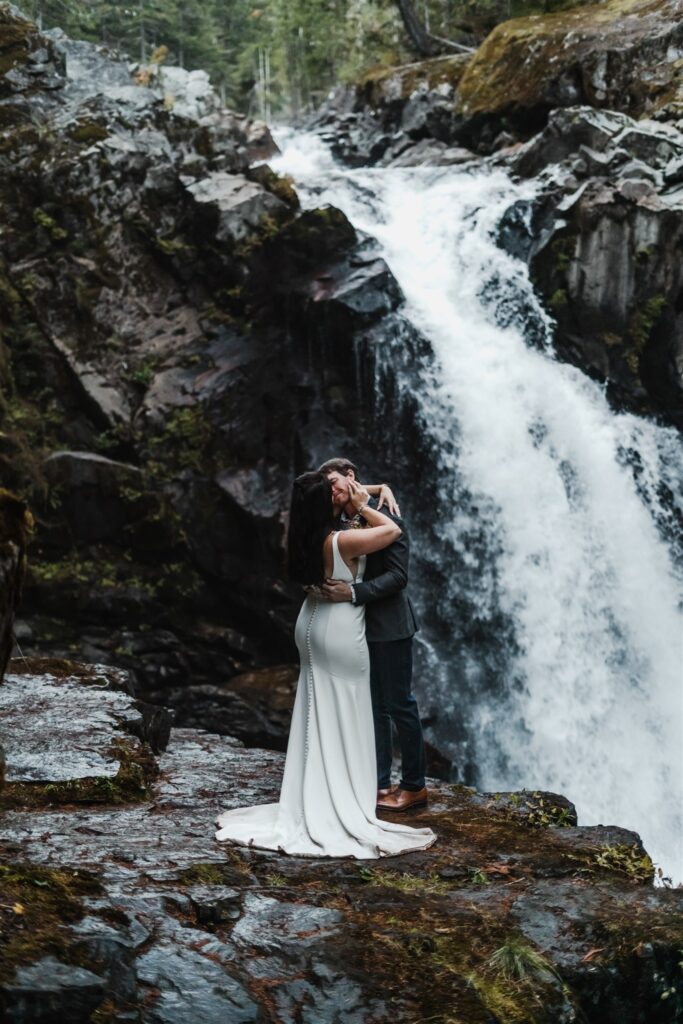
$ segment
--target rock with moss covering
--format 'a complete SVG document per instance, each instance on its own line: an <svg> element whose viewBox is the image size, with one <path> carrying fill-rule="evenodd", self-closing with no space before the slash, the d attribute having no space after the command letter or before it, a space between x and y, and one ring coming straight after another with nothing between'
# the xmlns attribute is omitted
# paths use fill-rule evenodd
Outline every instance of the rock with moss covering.
<svg viewBox="0 0 683 1024"><path fill-rule="evenodd" d="M675 1024L683 1010L679 960L683 931L683 890L652 887L653 867L636 834L613 825L581 826L566 798L542 792L488 793L430 782L431 806L400 820L435 828L439 840L428 851L375 861L297 858L215 842L214 819L219 810L278 799L284 755L242 746L232 739L192 728L172 729L145 800L17 803L4 814L0 835L0 876L7 909L0 938L0 990L5 1020L28 1024L42 994L49 993L51 1012L77 1024L99 1020L178 1021L290 1021L302 1013L320 1021L446 1020L454 1009L468 1024L537 1022L543 1024L579 1019L589 1024ZM77 703L97 685L97 674L82 667L82 677L64 677L44 694L47 705L57 685ZM100 710L79 703L84 731L93 713L93 749ZM9 709L9 725L42 712L36 710ZM47 771L59 755L48 743ZM21 685L41 686L40 677L27 677Z"/></svg>
<svg viewBox="0 0 683 1024"><path fill-rule="evenodd" d="M680 55L683 44L683 10L680 0L608 0L594 5L548 15L513 19L494 28L468 65L458 85L457 109L469 124L468 132L481 134L484 124L490 139L507 126L528 136L542 127L550 109L585 103L595 107L621 111L633 116L683 117L683 64Z"/></svg>
<svg viewBox="0 0 683 1024"><path fill-rule="evenodd" d="M435 58L408 65L369 72L358 84L338 88L316 113L312 123L328 141L338 158L354 166L377 163L387 165L417 162L416 142L421 142L422 162L438 164L443 146L486 154L541 130L551 110L580 104L675 122L683 118L683 10L680 0L608 0L545 14L511 19L498 24L474 53Z"/></svg>
<svg viewBox="0 0 683 1024"><path fill-rule="evenodd" d="M5 787L0 797L4 808L20 805L42 806L70 802L112 802L147 798L149 783L156 775L156 765L150 751L160 752L168 743L172 714L164 709L137 700L132 696L130 683L121 671L103 666L86 666L57 659L32 659L25 662L16 658L0 692L0 723L6 736Z"/></svg>

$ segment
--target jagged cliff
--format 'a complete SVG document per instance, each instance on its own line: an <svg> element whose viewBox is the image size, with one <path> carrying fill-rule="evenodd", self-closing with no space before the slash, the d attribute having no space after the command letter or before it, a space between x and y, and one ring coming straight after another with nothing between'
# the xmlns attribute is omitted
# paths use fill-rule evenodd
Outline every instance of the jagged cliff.
<svg viewBox="0 0 683 1024"><path fill-rule="evenodd" d="M244 671L294 659L291 629L301 595L282 580L283 517L292 476L336 451L360 452L359 430L372 419L376 396L370 386L377 341L387 335L408 360L422 342L394 312L402 297L385 264L338 210L301 211L293 188L258 161L276 151L266 127L223 109L203 78L175 69L141 68L90 44L71 41L57 30L42 35L12 7L0 7L0 327L0 471L3 483L26 496L38 520L18 637L24 649L82 656L130 667L148 694L176 691L188 701L187 681L196 686L194 706L238 705L240 698L219 688ZM270 735L268 724L242 704L245 738ZM372 473L377 450L364 444L363 465Z"/></svg>

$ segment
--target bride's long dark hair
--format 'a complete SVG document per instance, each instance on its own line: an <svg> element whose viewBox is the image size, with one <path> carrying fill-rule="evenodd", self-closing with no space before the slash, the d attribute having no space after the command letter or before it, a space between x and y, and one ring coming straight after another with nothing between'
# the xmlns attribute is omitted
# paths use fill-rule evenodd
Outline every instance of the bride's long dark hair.
<svg viewBox="0 0 683 1024"><path fill-rule="evenodd" d="M331 482L324 474L315 471L302 474L294 480L291 500L287 544L287 562L289 579L304 585L321 585L324 581L323 542L332 529L334 519Z"/></svg>

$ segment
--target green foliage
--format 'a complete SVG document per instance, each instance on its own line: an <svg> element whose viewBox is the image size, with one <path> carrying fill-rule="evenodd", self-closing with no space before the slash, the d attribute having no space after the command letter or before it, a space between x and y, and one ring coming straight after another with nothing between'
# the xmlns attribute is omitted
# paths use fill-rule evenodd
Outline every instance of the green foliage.
<svg viewBox="0 0 683 1024"><path fill-rule="evenodd" d="M662 295L654 295L632 316L630 332L639 350L643 349L649 338L652 330L666 305L666 297Z"/></svg>
<svg viewBox="0 0 683 1024"><path fill-rule="evenodd" d="M287 880L285 876L280 873L268 873L264 876L264 880L269 887L280 888L287 885Z"/></svg>
<svg viewBox="0 0 683 1024"><path fill-rule="evenodd" d="M567 305L568 303L568 296L566 290L562 289L557 289L552 295L549 300L549 304L552 309L557 309Z"/></svg>
<svg viewBox="0 0 683 1024"><path fill-rule="evenodd" d="M638 847L623 844L612 846L608 845L601 848L595 855L595 863L599 866L626 876L634 881L641 882L650 881L654 874L654 867L651 859L647 853L642 853Z"/></svg>
<svg viewBox="0 0 683 1024"><path fill-rule="evenodd" d="M157 237L156 242L157 248L164 254L169 256L180 255L188 256L193 252L192 247L188 245L178 238L165 238Z"/></svg>
<svg viewBox="0 0 683 1024"><path fill-rule="evenodd" d="M529 824L542 826L569 827L573 825L571 813L566 806L559 806L543 798L538 798L530 809L527 814L527 820Z"/></svg>
<svg viewBox="0 0 683 1024"><path fill-rule="evenodd" d="M555 259L555 265L557 270L563 272L568 269L574 257L576 250L576 236L569 235L561 237L552 242L551 246L551 250Z"/></svg>
<svg viewBox="0 0 683 1024"><path fill-rule="evenodd" d="M207 449L211 439L211 427L204 417L203 411L197 405L174 410L165 420L161 431L147 439L151 457L148 462L148 469L152 476L162 480L174 475L177 470L189 468L201 469L205 466Z"/></svg>
<svg viewBox="0 0 683 1024"><path fill-rule="evenodd" d="M33 218L36 224L40 225L48 230L53 240L62 240L68 236L68 232L59 226L55 220L44 210L40 208L36 208L33 212Z"/></svg>
<svg viewBox="0 0 683 1024"><path fill-rule="evenodd" d="M412 875L406 872L384 871L365 867L360 869L361 878L367 883L373 886L390 888L405 893L432 894L438 895L451 891L452 887L448 882L441 879L434 873L424 876Z"/></svg>
<svg viewBox="0 0 683 1024"><path fill-rule="evenodd" d="M155 374L155 366L153 361L147 360L141 364L130 373L130 379L133 383L138 384L145 388L147 388L153 379Z"/></svg>
<svg viewBox="0 0 683 1024"><path fill-rule="evenodd" d="M539 977L544 975L557 973L552 964L540 953L517 936L511 936L503 945L493 952L488 961L488 966L493 972L501 974L506 978L513 980L520 981L530 975Z"/></svg>

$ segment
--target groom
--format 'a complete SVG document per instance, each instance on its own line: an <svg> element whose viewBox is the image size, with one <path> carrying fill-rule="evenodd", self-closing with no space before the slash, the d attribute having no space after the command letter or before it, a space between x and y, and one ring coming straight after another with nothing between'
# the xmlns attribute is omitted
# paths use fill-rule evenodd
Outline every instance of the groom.
<svg viewBox="0 0 683 1024"><path fill-rule="evenodd" d="M419 628L411 601L405 591L408 578L409 542L403 521L399 517L391 516L402 528L402 535L389 547L368 555L363 581L355 584L329 580L322 588L324 598L334 602L347 601L366 606L365 621L370 660L370 679L376 746L378 777L377 809L404 812L427 804L428 794L425 785L425 755L423 735L416 700L411 691L413 651L413 635ZM318 468L331 480L334 506L340 529L352 528L356 511L350 500L348 479L357 480L357 469L349 460L335 457ZM401 752L402 776L399 787L390 785L392 755L392 721L396 724Z"/></svg>

